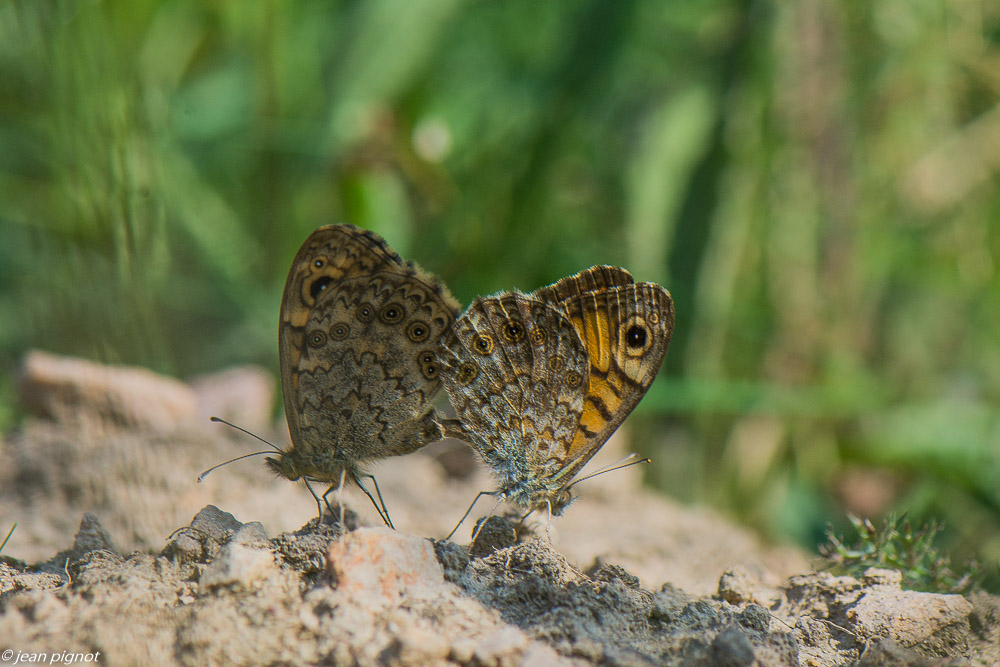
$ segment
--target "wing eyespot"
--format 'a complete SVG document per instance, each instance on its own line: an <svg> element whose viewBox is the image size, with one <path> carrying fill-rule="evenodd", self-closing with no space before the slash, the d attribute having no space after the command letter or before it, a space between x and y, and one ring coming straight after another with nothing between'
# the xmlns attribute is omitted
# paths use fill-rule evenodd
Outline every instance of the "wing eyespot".
<svg viewBox="0 0 1000 667"><path fill-rule="evenodd" d="M320 330L315 330L308 333L307 336L308 345L315 349L323 348L327 342L327 334Z"/></svg>
<svg viewBox="0 0 1000 667"><path fill-rule="evenodd" d="M466 362L460 366L456 375L456 383L461 386L468 386L475 380L479 373L479 369L474 364Z"/></svg>
<svg viewBox="0 0 1000 667"><path fill-rule="evenodd" d="M439 369L435 353L429 350L423 350L417 354L417 362L422 374L427 380L432 381L437 380L439 375Z"/></svg>
<svg viewBox="0 0 1000 667"><path fill-rule="evenodd" d="M341 322L337 322L330 327L329 332L331 339L340 341L347 339L350 334L350 327L347 323Z"/></svg>
<svg viewBox="0 0 1000 667"><path fill-rule="evenodd" d="M654 334L643 317L632 316L620 327L620 347L624 354L631 357L643 356L653 346Z"/></svg>
<svg viewBox="0 0 1000 667"><path fill-rule="evenodd" d="M395 325L402 321L406 314L403 306L397 303L393 302L384 306L378 313L379 318L384 324Z"/></svg>
<svg viewBox="0 0 1000 667"><path fill-rule="evenodd" d="M626 332L625 336L626 344L631 348L642 348L645 344L647 336L646 329L643 327L636 325L632 325Z"/></svg>
<svg viewBox="0 0 1000 667"><path fill-rule="evenodd" d="M407 327L406 332L408 338L414 342L421 342L427 339L430 334L430 328L428 324L422 321L414 321Z"/></svg>
<svg viewBox="0 0 1000 667"><path fill-rule="evenodd" d="M476 353L485 356L492 354L494 347L494 342L491 336L479 334L475 336L473 340L473 348Z"/></svg>
<svg viewBox="0 0 1000 667"><path fill-rule="evenodd" d="M333 282L333 277L323 275L318 277L309 284L308 292L313 300L317 299L320 294Z"/></svg>
<svg viewBox="0 0 1000 667"><path fill-rule="evenodd" d="M504 338L511 343L516 343L520 341L524 338L526 332L523 324L519 320L510 319L504 325L502 331Z"/></svg>
<svg viewBox="0 0 1000 667"><path fill-rule="evenodd" d="M356 317L360 322L367 323L372 321L375 316L375 308L369 303L366 302L359 305L356 311Z"/></svg>

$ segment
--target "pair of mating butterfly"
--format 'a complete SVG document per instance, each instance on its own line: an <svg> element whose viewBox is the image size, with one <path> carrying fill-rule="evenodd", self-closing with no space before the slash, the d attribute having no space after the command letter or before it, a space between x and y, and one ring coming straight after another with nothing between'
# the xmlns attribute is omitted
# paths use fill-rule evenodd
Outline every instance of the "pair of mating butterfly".
<svg viewBox="0 0 1000 667"><path fill-rule="evenodd" d="M530 294L507 292L475 299L461 316L459 304L438 279L402 259L376 234L347 224L318 228L298 250L286 283L280 312L279 343L282 389L292 446L266 461L275 472L289 479L331 483L328 493L351 478L370 497L387 525L392 525L380 495L377 503L362 483L364 462L409 453L449 435L469 442L492 468L498 481L497 495L530 510L544 508L557 515L573 500L569 489L575 476L635 407L657 374L668 346L675 318L669 293L656 283L636 283L625 269L599 265ZM443 384L459 419L445 419L430 404Z"/></svg>

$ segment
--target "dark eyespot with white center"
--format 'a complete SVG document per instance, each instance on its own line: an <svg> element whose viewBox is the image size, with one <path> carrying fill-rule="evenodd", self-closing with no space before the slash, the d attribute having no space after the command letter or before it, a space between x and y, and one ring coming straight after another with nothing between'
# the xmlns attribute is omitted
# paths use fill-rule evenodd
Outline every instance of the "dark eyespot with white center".
<svg viewBox="0 0 1000 667"><path fill-rule="evenodd" d="M402 321L405 316L405 310L402 305L395 303L389 303L382 308L379 312L379 319L386 324L393 325Z"/></svg>
<svg viewBox="0 0 1000 667"><path fill-rule="evenodd" d="M307 341L309 346L313 348L322 348L327 343L327 334L320 330L315 330L307 333Z"/></svg>
<svg viewBox="0 0 1000 667"><path fill-rule="evenodd" d="M473 341L473 348L477 354L486 356L491 354L494 348L494 341L489 335L477 335Z"/></svg>
<svg viewBox="0 0 1000 667"><path fill-rule="evenodd" d="M421 342L427 339L430 334L430 327L425 322L419 321L413 321L407 328L406 332L409 339L415 342Z"/></svg>
<svg viewBox="0 0 1000 667"><path fill-rule="evenodd" d="M626 331L625 338L627 345L632 348L642 348L645 344L647 337L647 333L645 328L637 325L633 325Z"/></svg>
<svg viewBox="0 0 1000 667"><path fill-rule="evenodd" d="M518 342L524 338L525 334L525 329L522 323L517 320L509 320L504 324L502 332L505 338L510 342Z"/></svg>
<svg viewBox="0 0 1000 667"><path fill-rule="evenodd" d="M334 280L329 276L320 276L309 285L309 293L314 301Z"/></svg>
<svg viewBox="0 0 1000 667"><path fill-rule="evenodd" d="M330 337L336 340L344 340L350 335L350 328L348 324L341 322L339 322L332 325L329 329Z"/></svg>
<svg viewBox="0 0 1000 667"><path fill-rule="evenodd" d="M358 306L356 313L356 316L359 321L366 323L372 321L375 316L375 309L370 303L363 303Z"/></svg>

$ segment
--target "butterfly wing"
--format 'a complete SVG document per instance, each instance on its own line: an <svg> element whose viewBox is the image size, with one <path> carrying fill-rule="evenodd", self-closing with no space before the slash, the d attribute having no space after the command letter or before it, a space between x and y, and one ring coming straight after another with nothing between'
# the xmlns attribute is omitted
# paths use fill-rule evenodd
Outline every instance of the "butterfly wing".
<svg viewBox="0 0 1000 667"><path fill-rule="evenodd" d="M607 265L597 265L579 273L562 279L551 285L536 290L531 296L552 303L559 303L576 298L586 294L627 286L635 283L633 276L624 268Z"/></svg>
<svg viewBox="0 0 1000 667"><path fill-rule="evenodd" d="M674 311L671 297L665 289L654 283L636 283L628 272L618 267L597 266L534 292L534 297L559 302L585 345L589 359L589 377L581 420L569 448L567 465L558 475L566 485L600 448L627 417L645 394L659 370L668 347L674 324Z"/></svg>
<svg viewBox="0 0 1000 667"><path fill-rule="evenodd" d="M345 279L383 272L402 273L407 268L402 259L377 234L349 225L330 225L316 229L301 246L292 263L286 282L281 303L279 323L279 359L285 411L293 442L299 441L298 377L295 372L305 346L306 325L313 309L327 287Z"/></svg>
<svg viewBox="0 0 1000 667"><path fill-rule="evenodd" d="M437 279L402 259L376 234L346 224L319 228L304 243L292 265L283 297L279 330L279 347L285 408L300 473L323 479L358 461L406 453L437 437L428 432L437 428L429 413L429 403L441 386L435 351L439 338L449 329L458 311L457 303Z"/></svg>
<svg viewBox="0 0 1000 667"><path fill-rule="evenodd" d="M552 494L552 475L563 466L584 407L583 390L587 382L588 367L586 354L576 330L559 308L522 294L510 292L475 300L455 324L452 335L445 339L445 386L469 440L497 474L501 492L527 508L540 505Z"/></svg>

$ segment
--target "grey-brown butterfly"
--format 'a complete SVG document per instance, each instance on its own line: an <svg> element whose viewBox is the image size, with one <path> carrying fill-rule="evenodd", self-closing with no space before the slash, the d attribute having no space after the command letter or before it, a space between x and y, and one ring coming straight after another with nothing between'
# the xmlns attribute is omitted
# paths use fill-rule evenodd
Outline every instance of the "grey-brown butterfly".
<svg viewBox="0 0 1000 667"><path fill-rule="evenodd" d="M392 525L383 501L377 504L360 480L365 477L375 480L362 468L365 462L410 453L442 437L442 428L431 401L442 385L437 347L442 336L450 331L460 307L441 281L410 262L404 262L379 235L347 224L317 228L302 245L292 264L284 290L279 320L279 353L285 412L293 445L267 461L273 471L293 481L302 478L331 484L324 495L351 479L367 493L388 525Z"/></svg>
<svg viewBox="0 0 1000 667"><path fill-rule="evenodd" d="M674 323L673 303L667 290L653 283L635 283L630 273L618 267L597 266L529 294L509 292L475 300L456 322L452 332L443 339L446 390L457 412L460 428L449 427L449 433L467 439L491 467L498 481L498 494L530 510L545 507L558 516L573 499L570 489L576 476L639 402L658 372L668 346Z"/></svg>

